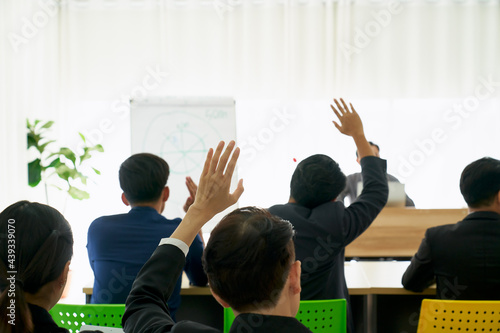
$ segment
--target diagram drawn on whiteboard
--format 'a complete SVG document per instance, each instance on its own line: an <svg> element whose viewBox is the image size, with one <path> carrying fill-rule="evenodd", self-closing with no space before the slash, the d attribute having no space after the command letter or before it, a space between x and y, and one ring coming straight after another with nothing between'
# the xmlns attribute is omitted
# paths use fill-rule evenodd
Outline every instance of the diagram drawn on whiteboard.
<svg viewBox="0 0 500 333"><path fill-rule="evenodd" d="M197 171L201 171L208 149L223 138L219 131L208 122L202 119L197 115L184 112L178 112L174 111L159 115L151 120L146 130L144 140L142 146L143 150L154 151L160 156L169 162L171 174L186 175ZM175 119L179 122L171 121Z"/></svg>

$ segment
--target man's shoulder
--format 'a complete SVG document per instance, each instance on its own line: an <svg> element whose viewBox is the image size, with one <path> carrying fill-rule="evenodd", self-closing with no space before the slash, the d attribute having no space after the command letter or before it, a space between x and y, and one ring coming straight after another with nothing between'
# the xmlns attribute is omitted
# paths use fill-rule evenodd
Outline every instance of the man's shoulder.
<svg viewBox="0 0 500 333"><path fill-rule="evenodd" d="M355 179L363 177L361 176L363 175L359 172L350 174L346 177L349 181L349 179Z"/></svg>
<svg viewBox="0 0 500 333"><path fill-rule="evenodd" d="M300 218L307 220L312 219L316 220L320 219L323 215L329 219L331 218L332 214L342 210L344 206L341 202L333 201L329 201L315 207L311 209L296 203L291 203L276 205L273 206L268 209L270 213L286 219Z"/></svg>
<svg viewBox="0 0 500 333"><path fill-rule="evenodd" d="M309 209L296 203L288 203L284 204L279 204L271 206L268 210L271 214L276 215L282 217L281 215L297 214L298 212L306 210L310 210Z"/></svg>
<svg viewBox="0 0 500 333"><path fill-rule="evenodd" d="M463 225L463 221L460 221L456 223L446 224L435 226L428 228L426 232L426 236L431 239L440 239L449 238L449 235L453 233L461 232L461 229Z"/></svg>
<svg viewBox="0 0 500 333"><path fill-rule="evenodd" d="M108 224L116 223L127 219L128 214L124 213L121 214L107 215L96 218L91 224L90 227L93 228L101 226Z"/></svg>

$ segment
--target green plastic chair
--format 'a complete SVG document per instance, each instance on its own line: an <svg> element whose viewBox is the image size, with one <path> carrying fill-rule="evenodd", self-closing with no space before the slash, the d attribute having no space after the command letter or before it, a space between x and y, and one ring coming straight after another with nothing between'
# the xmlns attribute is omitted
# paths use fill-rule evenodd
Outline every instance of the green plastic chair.
<svg viewBox="0 0 500 333"><path fill-rule="evenodd" d="M121 321L125 308L125 304L56 304L49 312L57 325L67 329L74 333L79 332L81 325L87 325L102 326L118 328L122 328Z"/></svg>
<svg viewBox="0 0 500 333"><path fill-rule="evenodd" d="M333 299L331 300L308 300L300 301L299 309L296 318L298 320L305 326L309 328L312 332L319 333L327 332L330 333L346 333L346 299ZM234 314L231 308L224 308L224 333L228 333L231 326L235 318Z"/></svg>

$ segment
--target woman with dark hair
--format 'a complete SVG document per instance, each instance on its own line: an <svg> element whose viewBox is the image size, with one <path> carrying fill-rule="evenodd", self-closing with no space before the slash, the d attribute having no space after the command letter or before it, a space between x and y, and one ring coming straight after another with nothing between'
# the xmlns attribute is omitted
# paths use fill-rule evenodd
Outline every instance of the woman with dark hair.
<svg viewBox="0 0 500 333"><path fill-rule="evenodd" d="M57 326L48 312L59 300L65 287L71 258L73 254L73 237L70 225L58 211L51 207L42 204L25 201L20 201L13 204L0 213L0 287L2 291L0 295L0 332L4 333L25 332L35 333L52 332L69 332L65 329Z"/></svg>

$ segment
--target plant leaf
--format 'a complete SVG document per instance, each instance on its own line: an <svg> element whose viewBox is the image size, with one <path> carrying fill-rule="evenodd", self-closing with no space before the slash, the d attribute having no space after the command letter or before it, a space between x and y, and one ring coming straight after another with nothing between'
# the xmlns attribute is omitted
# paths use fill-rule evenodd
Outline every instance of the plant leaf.
<svg viewBox="0 0 500 333"><path fill-rule="evenodd" d="M76 156L74 152L70 149L66 147L62 147L64 148L60 148L59 154L64 156L69 160L73 162L73 164L75 164L76 158Z"/></svg>
<svg viewBox="0 0 500 333"><path fill-rule="evenodd" d="M89 153L92 151L104 152L103 146L99 144L91 147L84 147L84 152L80 157L80 163L92 157L93 156Z"/></svg>
<svg viewBox="0 0 500 333"><path fill-rule="evenodd" d="M47 129L51 127L54 123L54 121L49 121L44 124L43 125L41 128L42 129Z"/></svg>
<svg viewBox="0 0 500 333"><path fill-rule="evenodd" d="M39 184L41 180L41 176L42 168L40 164L40 159L35 159L35 160L29 163L28 164L28 182L29 186L34 187L35 187Z"/></svg>
<svg viewBox="0 0 500 333"><path fill-rule="evenodd" d="M86 139L84 135L80 132L78 132L79 136L80 136L84 143L86 143Z"/></svg>
<svg viewBox="0 0 500 333"><path fill-rule="evenodd" d="M50 140L44 143L45 144L40 145L38 150L42 153L43 153L43 152L48 145L56 141L54 140Z"/></svg>
<svg viewBox="0 0 500 333"><path fill-rule="evenodd" d="M81 190L73 186L70 186L68 190L69 195L73 198L76 199L80 200L89 199L90 196L88 192Z"/></svg>
<svg viewBox="0 0 500 333"><path fill-rule="evenodd" d="M52 167L56 168L63 163L60 160L60 158L58 158L54 159L47 167L44 168L47 169Z"/></svg>
<svg viewBox="0 0 500 333"><path fill-rule="evenodd" d="M68 181L69 178L74 178L74 176L76 172L75 170L70 168L66 165L65 164L61 164L56 168L56 172L58 176L62 179L66 181Z"/></svg>
<svg viewBox="0 0 500 333"><path fill-rule="evenodd" d="M101 175L101 172L98 170L92 167L92 168L97 175Z"/></svg>
<svg viewBox="0 0 500 333"><path fill-rule="evenodd" d="M100 144L98 144L93 147L91 147L91 150L95 150L99 152L104 152L104 149L102 145Z"/></svg>
<svg viewBox="0 0 500 333"><path fill-rule="evenodd" d="M28 149L33 146L35 146L38 150L37 144L38 146L38 143L36 135L32 132L28 132L27 137L27 147Z"/></svg>

